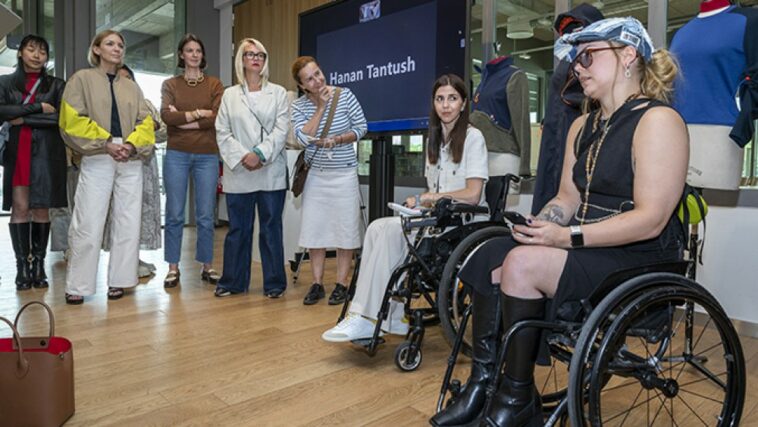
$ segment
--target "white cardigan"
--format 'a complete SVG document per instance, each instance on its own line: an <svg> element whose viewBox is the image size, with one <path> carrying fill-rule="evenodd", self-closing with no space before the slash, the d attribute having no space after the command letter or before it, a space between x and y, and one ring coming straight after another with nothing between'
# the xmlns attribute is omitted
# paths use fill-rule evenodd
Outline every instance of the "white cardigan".
<svg viewBox="0 0 758 427"><path fill-rule="evenodd" d="M285 141L289 128L289 108L285 89L281 86L267 82L261 89L261 94L254 106L249 105L246 85L238 84L227 88L224 93L215 123L217 142L224 166L222 182L224 193L246 193L258 191L284 190L287 186L286 157L284 151ZM265 159L263 167L254 171L248 171L241 163L242 158L252 150L257 147Z"/></svg>

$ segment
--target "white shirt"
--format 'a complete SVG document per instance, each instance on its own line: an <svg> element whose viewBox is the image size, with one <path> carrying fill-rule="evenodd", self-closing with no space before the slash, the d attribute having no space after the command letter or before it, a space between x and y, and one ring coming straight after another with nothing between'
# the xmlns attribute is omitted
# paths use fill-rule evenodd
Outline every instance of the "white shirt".
<svg viewBox="0 0 758 427"><path fill-rule="evenodd" d="M461 162L457 164L453 162L449 144L441 147L437 164L430 164L427 156L425 174L427 181L427 186L430 192L439 193L458 191L466 188L466 179L479 178L486 182L489 176L488 169L488 155L485 141L481 132L470 125L467 130ZM481 192L479 205L486 205L484 185Z"/></svg>

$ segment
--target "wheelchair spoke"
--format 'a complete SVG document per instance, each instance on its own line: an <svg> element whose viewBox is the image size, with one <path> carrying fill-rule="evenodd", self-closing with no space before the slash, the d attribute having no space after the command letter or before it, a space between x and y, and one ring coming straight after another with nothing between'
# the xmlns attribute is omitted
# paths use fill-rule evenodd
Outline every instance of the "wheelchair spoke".
<svg viewBox="0 0 758 427"><path fill-rule="evenodd" d="M634 379L630 381L619 385L608 388L604 388L603 390L604 392L608 392L626 387L630 386L631 385L639 384L639 380Z"/></svg>
<svg viewBox="0 0 758 427"><path fill-rule="evenodd" d="M715 399L711 397L698 393L688 390L682 389L680 388L679 392L682 392L690 394L706 400L708 400L718 404L722 404L724 402L721 400Z"/></svg>
<svg viewBox="0 0 758 427"><path fill-rule="evenodd" d="M640 390L632 403L632 406L623 411L616 414L604 420L605 422L609 422L622 416L625 416L624 420L631 412L640 407L647 404L656 397L649 397L641 402L637 403L642 392L647 389L640 388ZM658 395L658 391L654 391L657 395Z"/></svg>
<svg viewBox="0 0 758 427"><path fill-rule="evenodd" d="M656 392L656 398L661 402L661 406L659 407L653 420L649 425L654 425L655 422L660 414L663 408L669 416L674 426L678 426L674 418L673 413L673 402L670 402L672 406L671 409L666 407L666 399L661 399L661 394Z"/></svg>
<svg viewBox="0 0 758 427"><path fill-rule="evenodd" d="M701 423L707 427L709 424L704 421L698 414L681 396L677 396L677 397L698 419Z"/></svg>

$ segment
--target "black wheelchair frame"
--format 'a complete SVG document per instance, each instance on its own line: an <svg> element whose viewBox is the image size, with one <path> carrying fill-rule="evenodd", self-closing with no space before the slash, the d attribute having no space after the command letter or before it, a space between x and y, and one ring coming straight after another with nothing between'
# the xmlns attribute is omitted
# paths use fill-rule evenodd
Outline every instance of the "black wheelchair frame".
<svg viewBox="0 0 758 427"><path fill-rule="evenodd" d="M410 329L403 342L395 350L395 364L403 371L413 371L420 366L422 359L422 344L426 325L441 322L450 342L457 333L450 318L451 308L439 306L439 279L448 268L450 255L464 238L477 230L497 224L501 226L510 184L519 182L518 176L509 174L500 177L490 177L485 188L485 197L491 210L484 207L454 202L450 199L442 199L430 210L424 211L420 216L402 217L403 229L407 233L418 229L414 239L406 239L409 251L402 264L394 270L387 284L372 338L352 341L357 345L364 347L370 356L376 355L379 345L384 344L381 328L389 313L390 300L403 301L406 316L410 319ZM337 323L344 318L354 295L361 260L357 260L346 299ZM463 223L465 216L490 213L489 221ZM411 301L422 298L428 303L428 307L412 308Z"/></svg>
<svg viewBox="0 0 758 427"><path fill-rule="evenodd" d="M572 426L599 426L622 417L622 425L633 412L647 408L648 426L653 425L659 417L670 417L673 425L686 425L673 419L680 414L691 424L698 421L705 425L734 426L739 425L745 394L745 363L738 335L723 309L709 292L684 274L692 271L691 263L683 261L649 266L618 272L606 278L596 291L567 317L552 321L532 320L518 322L506 331L500 344L497 366L503 367L507 349L512 337L523 328L538 328L546 331L551 357L568 366L568 379L566 388L542 395L545 426L564 425L570 420ZM464 313L448 364L437 404L437 413L444 407L446 394L450 393L453 400L460 391L460 381L451 379L471 311L469 306ZM605 404L604 390L608 393L625 388L633 388L637 383L640 389L629 408L618 410L618 403ZM711 406L717 405L706 421L685 401L685 396L697 395ZM712 322L721 342L699 352L695 350L708 330ZM487 390L487 401L483 413L487 414L503 373L499 368ZM713 398L703 391L709 384L713 393L723 393L723 398ZM694 331L699 319L708 318L697 336ZM683 332L682 344L673 344L679 332ZM684 406L684 410L674 410L674 402ZM649 407L652 401L654 408L651 424ZM495 425L485 418L482 425ZM724 354L713 353L720 349Z"/></svg>

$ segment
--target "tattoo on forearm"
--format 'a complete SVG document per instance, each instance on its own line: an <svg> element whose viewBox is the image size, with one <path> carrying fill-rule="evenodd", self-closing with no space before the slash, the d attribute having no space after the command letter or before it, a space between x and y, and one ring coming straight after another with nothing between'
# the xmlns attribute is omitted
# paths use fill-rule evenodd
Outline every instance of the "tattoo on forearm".
<svg viewBox="0 0 758 427"><path fill-rule="evenodd" d="M538 219L547 221L563 225L566 221L566 217L562 207L555 204L548 204L541 210L537 217Z"/></svg>

